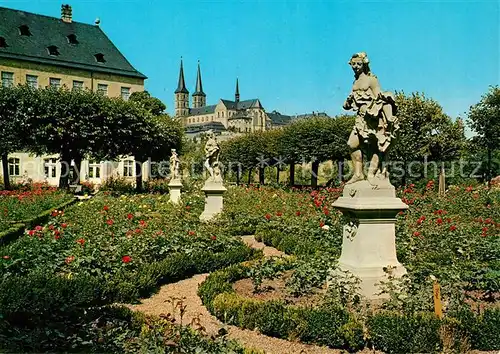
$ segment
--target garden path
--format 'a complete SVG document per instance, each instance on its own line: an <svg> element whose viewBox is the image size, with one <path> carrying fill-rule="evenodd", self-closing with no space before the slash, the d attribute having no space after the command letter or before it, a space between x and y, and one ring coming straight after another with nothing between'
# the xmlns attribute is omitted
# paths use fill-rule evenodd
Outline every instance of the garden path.
<svg viewBox="0 0 500 354"><path fill-rule="evenodd" d="M187 279L161 287L160 291L150 298L142 300L140 304L127 306L133 310L140 311L147 314L156 315L171 313L175 313L177 323L181 323L181 319L178 310L173 311L172 300L183 298L183 303L186 307L182 318L182 324L192 324L194 328L203 327L208 335L216 335L220 328L225 328L228 332L228 337L237 341L246 347L262 351L268 354L340 354L346 351L344 351L317 346L298 343L271 337L261 334L256 331L245 330L234 326L226 325L210 314L208 310L204 307L197 293L199 285L206 279L209 274L200 274ZM285 254L278 250L256 241L253 236L245 236L241 239L250 247L263 250L265 257L276 256L282 256ZM366 350L361 353L375 353L372 351Z"/></svg>

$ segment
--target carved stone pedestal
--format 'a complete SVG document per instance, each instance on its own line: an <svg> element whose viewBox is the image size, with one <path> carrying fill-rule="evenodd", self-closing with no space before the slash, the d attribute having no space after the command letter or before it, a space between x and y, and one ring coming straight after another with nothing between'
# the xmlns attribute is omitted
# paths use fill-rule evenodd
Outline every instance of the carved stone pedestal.
<svg viewBox="0 0 500 354"><path fill-rule="evenodd" d="M174 179L169 182L168 186L169 188L170 200L173 204L177 204L180 202L182 186L182 183L180 179Z"/></svg>
<svg viewBox="0 0 500 354"><path fill-rule="evenodd" d="M216 215L222 212L223 206L223 194L227 189L223 186L222 182L206 181L204 186L202 189L205 194L205 207L203 212L200 216L200 220L204 221L208 221L212 219Z"/></svg>
<svg viewBox="0 0 500 354"><path fill-rule="evenodd" d="M342 252L339 261L339 268L344 271L348 271L361 280L360 293L369 299L381 298L376 294L380 291L376 284L382 280L387 280L387 274L383 268L390 269L393 276L400 277L406 273L406 269L397 261L395 242L395 228L396 216L400 211L408 209L408 206L395 196L395 188L388 183L384 185L375 187L364 180L344 186L343 195L332 205L342 211L348 222L344 227L343 235Z"/></svg>

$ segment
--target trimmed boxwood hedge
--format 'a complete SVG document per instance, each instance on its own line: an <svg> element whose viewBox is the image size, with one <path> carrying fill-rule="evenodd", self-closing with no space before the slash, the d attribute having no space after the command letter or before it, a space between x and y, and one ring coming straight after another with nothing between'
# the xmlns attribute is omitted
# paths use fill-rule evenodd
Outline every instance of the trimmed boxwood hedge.
<svg viewBox="0 0 500 354"><path fill-rule="evenodd" d="M271 336L291 340L298 339L303 342L356 351L368 346L389 353L432 353L440 351L443 346L441 334L443 330L451 325L458 330L453 345L458 347L460 341L467 340L473 349L488 350L500 350L500 308L487 309L480 315L475 314L471 309L466 309L456 313L450 313L442 321L432 313L422 313L404 314L388 311L378 312L367 317L364 324L343 308L328 306L313 308L304 308L287 305L280 301L264 301L246 298L235 293L231 284L245 277L249 268L249 264L238 264L213 273L200 285L198 293L203 303L211 313L225 323L252 330L257 329L262 333Z"/></svg>
<svg viewBox="0 0 500 354"><path fill-rule="evenodd" d="M304 342L351 350L358 350L364 347L363 330L363 325L344 309L336 307L304 308L293 306L287 306L283 301L262 301L245 298L236 294L232 287L232 283L245 277L248 269L248 265L241 264L232 266L212 274L200 285L199 295L203 303L211 313L224 322L248 329L258 329L261 333L271 336L290 340L299 339Z"/></svg>

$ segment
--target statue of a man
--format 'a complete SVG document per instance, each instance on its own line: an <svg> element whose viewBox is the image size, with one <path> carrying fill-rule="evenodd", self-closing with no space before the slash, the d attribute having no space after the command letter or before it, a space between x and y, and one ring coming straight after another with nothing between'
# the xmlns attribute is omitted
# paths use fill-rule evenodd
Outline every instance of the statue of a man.
<svg viewBox="0 0 500 354"><path fill-rule="evenodd" d="M204 164L210 175L211 180L217 182L222 182L221 172L219 164L220 147L212 130L209 130L207 133L208 139L205 145L205 154L206 160Z"/></svg>
<svg viewBox="0 0 500 354"><path fill-rule="evenodd" d="M172 180L179 179L180 177L180 160L176 151L176 149L171 149L170 165L171 177Z"/></svg>
<svg viewBox="0 0 500 354"><path fill-rule="evenodd" d="M346 110L355 110L357 114L355 124L347 143L350 149L354 168L354 176L346 183L353 183L366 179L363 170L363 157L365 153L370 162L367 179L370 184L377 185L384 180L388 183L388 174L386 168L381 169L381 165L385 160L388 149L396 136L396 132L399 128L398 120L396 116L397 110L393 94L389 92L382 92L377 77L371 73L369 66L369 60L365 52L361 52L353 55L349 62L354 72L355 79L351 93L347 98L343 106Z"/></svg>

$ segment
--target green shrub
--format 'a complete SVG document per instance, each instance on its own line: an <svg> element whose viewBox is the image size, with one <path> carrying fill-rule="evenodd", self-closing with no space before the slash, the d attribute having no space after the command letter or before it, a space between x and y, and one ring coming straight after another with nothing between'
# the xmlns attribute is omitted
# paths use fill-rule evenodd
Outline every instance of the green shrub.
<svg viewBox="0 0 500 354"><path fill-rule="evenodd" d="M484 314L480 317L479 324L479 335L472 340L474 348L481 350L486 350L490 351L495 350L500 350L500 308L494 308L492 309L485 309Z"/></svg>
<svg viewBox="0 0 500 354"><path fill-rule="evenodd" d="M262 303L258 310L256 317L256 326L261 333L271 336L281 338L287 338L291 329L291 322L286 314L287 311L284 303L279 301L268 301Z"/></svg>
<svg viewBox="0 0 500 354"><path fill-rule="evenodd" d="M432 353L439 350L441 343L439 334L440 324L440 320L433 314L424 314L404 315L388 312L380 312L368 318L367 324L371 339L375 349L390 353L400 354L409 353Z"/></svg>

